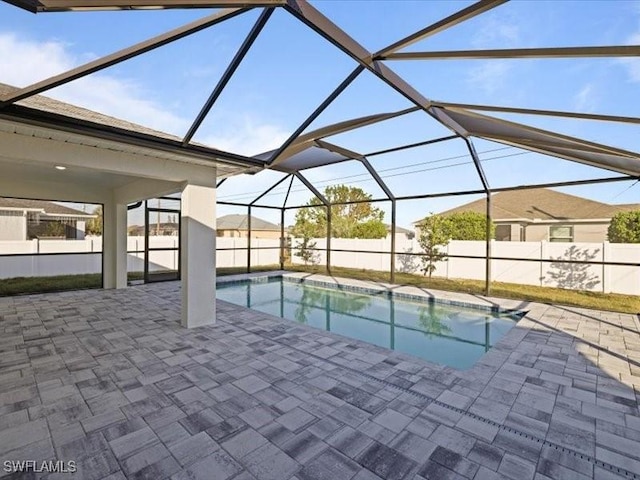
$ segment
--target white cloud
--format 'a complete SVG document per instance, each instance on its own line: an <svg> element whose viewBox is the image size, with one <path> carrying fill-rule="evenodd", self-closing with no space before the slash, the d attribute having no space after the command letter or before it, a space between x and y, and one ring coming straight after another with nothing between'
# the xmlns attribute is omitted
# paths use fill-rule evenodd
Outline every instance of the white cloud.
<svg viewBox="0 0 640 480"><path fill-rule="evenodd" d="M515 47L520 41L520 30L519 26L515 24L513 18L505 18L495 14L486 17L480 28L471 39L471 43L474 47L479 49L488 48L496 48L498 45L500 48Z"/></svg>
<svg viewBox="0 0 640 480"><path fill-rule="evenodd" d="M495 93L504 88L506 81L506 77L511 67L506 61L500 60L490 60L492 61L483 62L479 65L470 69L467 78L469 83L489 94Z"/></svg>
<svg viewBox="0 0 640 480"><path fill-rule="evenodd" d="M47 92L44 94L57 99L170 133L179 133L188 128L188 121L164 109L154 102L144 98L145 90L141 85L131 80L117 78L104 73L99 73L82 78ZM0 33L0 81L17 86L25 86L68 70L85 61L86 55L81 58L72 54L66 44L58 41L47 41L43 42L25 41L10 33Z"/></svg>
<svg viewBox="0 0 640 480"><path fill-rule="evenodd" d="M513 19L496 14L485 17L478 30L471 39L471 44L476 49L517 47L520 42L520 29ZM494 94L504 87L508 75L513 66L513 62L510 63L504 60L483 61L468 71L467 80L473 87L478 88L489 94Z"/></svg>
<svg viewBox="0 0 640 480"><path fill-rule="evenodd" d="M184 134L192 123L192 119L179 116L167 109L162 99L154 100L148 99L154 94L139 81L111 75L107 70L79 79L44 93L47 96L162 131L178 135ZM0 82L22 87L71 69L94 56L88 53L74 54L69 45L57 40L41 41L25 40L12 33L0 32ZM279 126L259 121L250 112L244 115L232 114L224 116L224 126L217 128L205 125L198 132L203 142L220 149L243 154L253 154L278 147L289 135Z"/></svg>
<svg viewBox="0 0 640 480"><path fill-rule="evenodd" d="M578 111L583 112L591 112L595 111L597 106L596 89L594 83L588 83L581 88L579 92L575 94L573 100L574 104L574 108Z"/></svg>
<svg viewBox="0 0 640 480"><path fill-rule="evenodd" d="M277 148L288 138L289 133L279 126L260 122L251 115L225 115L225 125L215 129L217 133L209 133L196 136L196 141L224 150L246 155L253 155Z"/></svg>

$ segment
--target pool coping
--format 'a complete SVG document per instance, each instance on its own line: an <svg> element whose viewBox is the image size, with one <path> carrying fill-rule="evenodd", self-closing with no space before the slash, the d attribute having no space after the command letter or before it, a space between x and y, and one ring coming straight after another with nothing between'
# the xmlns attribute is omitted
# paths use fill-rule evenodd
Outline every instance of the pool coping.
<svg viewBox="0 0 640 480"><path fill-rule="evenodd" d="M306 283L316 286L334 288L341 290L374 295L383 293L391 295L400 299L456 306L479 310L493 313L526 315L531 302L520 302L512 300L479 296L468 294L428 289L413 286L371 281L365 281L325 275L282 271L273 271L248 274L241 274L222 277L217 280L217 284L237 284L249 281L256 283L266 282L274 278L282 278L286 281L293 283Z"/></svg>

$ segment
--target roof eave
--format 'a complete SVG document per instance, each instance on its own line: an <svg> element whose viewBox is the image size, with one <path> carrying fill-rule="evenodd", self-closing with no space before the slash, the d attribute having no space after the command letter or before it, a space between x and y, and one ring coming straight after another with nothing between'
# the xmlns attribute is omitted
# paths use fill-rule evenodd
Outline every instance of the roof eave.
<svg viewBox="0 0 640 480"><path fill-rule="evenodd" d="M176 154L211 163L212 166L218 163L259 171L265 167L265 162L256 159L203 146L190 144L184 145L180 141L132 131L53 113L18 105L9 105L0 110L0 119L74 134L78 134L109 141Z"/></svg>

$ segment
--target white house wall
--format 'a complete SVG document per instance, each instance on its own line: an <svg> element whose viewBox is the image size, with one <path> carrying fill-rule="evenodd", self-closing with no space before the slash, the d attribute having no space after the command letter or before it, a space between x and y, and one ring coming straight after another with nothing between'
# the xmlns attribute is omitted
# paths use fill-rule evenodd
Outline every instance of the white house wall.
<svg viewBox="0 0 640 480"><path fill-rule="evenodd" d="M55 130L16 124L7 125L5 121L0 121L0 167L4 174L0 178L0 190L4 196L103 204L104 252L102 256L103 284L105 288L124 288L127 284L127 204L177 191L182 191L182 242L181 259L183 300L182 304L183 324L189 327L213 323L215 318L215 213L216 161L190 157L186 154L170 154L158 150L102 140ZM39 263L55 262L52 255L34 259ZM59 273L64 272L66 267L55 266L50 269ZM39 274L49 270L38 267L30 270ZM57 165L66 166L64 171L53 169ZM83 256L82 262L94 256Z"/></svg>
<svg viewBox="0 0 640 480"><path fill-rule="evenodd" d="M0 241L6 241L13 240L18 241L27 239L26 235L27 221L26 215L21 211L0 211Z"/></svg>

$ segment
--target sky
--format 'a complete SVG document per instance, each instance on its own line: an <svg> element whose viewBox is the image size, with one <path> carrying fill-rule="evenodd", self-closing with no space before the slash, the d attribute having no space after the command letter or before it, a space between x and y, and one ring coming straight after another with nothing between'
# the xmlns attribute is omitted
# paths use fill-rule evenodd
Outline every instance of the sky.
<svg viewBox="0 0 640 480"><path fill-rule="evenodd" d="M229 151L250 155L277 148L353 69L356 63L286 12L277 9L193 140ZM588 59L388 61L388 65L429 99L453 102L637 116L640 103L640 59ZM261 11L257 9L169 45L52 90L45 95L177 135L184 135ZM0 2L0 82L25 86L212 13L207 10L132 11L32 14ZM640 44L640 1L513 1L408 47L406 51ZM465 1L323 1L311 3L368 49L374 52L470 4ZM480 189L480 183L462 142L458 140L369 158L396 196ZM492 187L615 176L614 173L481 140L474 140ZM326 139L362 154L450 134L448 130L420 111L397 119ZM364 71L311 126L309 130L349 118L407 108L412 104L371 74ZM613 123L498 114L495 116L639 152L638 127ZM376 198L385 196L357 162L348 162L305 172L320 188L341 183L362 188ZM252 176L243 175L229 179L218 191L219 200L248 202L283 176L269 171ZM640 203L640 184L624 183L566 188L561 191L609 203ZM477 199L477 195L406 202L398 204L398 224L406 227L423 216ZM302 205L310 199L311 193L295 181L286 205ZM263 199L265 204L282 205L287 183ZM279 212L256 208L255 215L278 224ZM219 214L246 213L245 209L219 206ZM386 222L390 221L389 202L381 202ZM287 212L286 224L294 223L294 210Z"/></svg>

